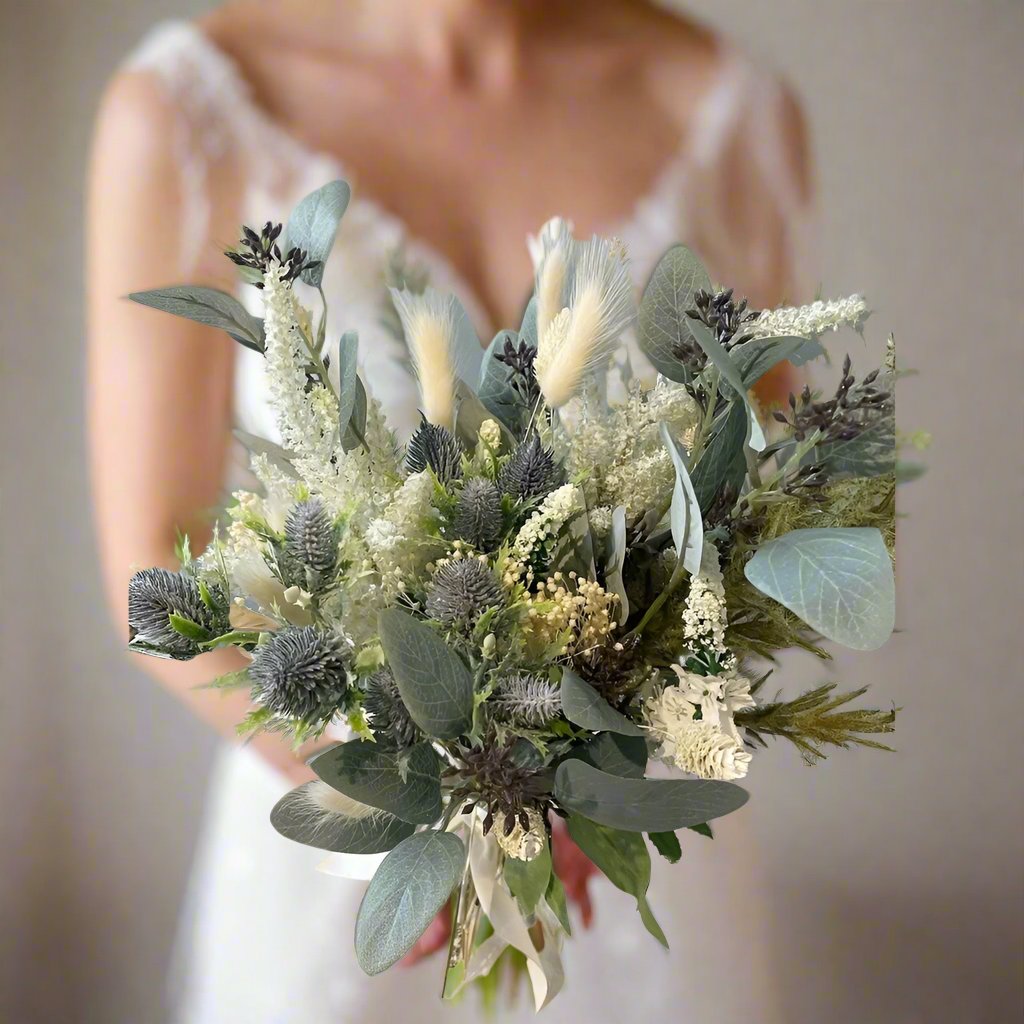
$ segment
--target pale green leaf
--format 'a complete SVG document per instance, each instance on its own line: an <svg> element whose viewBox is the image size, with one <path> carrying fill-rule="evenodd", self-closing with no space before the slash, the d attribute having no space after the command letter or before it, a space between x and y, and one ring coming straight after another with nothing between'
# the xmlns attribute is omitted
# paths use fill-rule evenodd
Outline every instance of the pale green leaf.
<svg viewBox="0 0 1024 1024"><path fill-rule="evenodd" d="M592 685L582 679L567 667L562 669L561 690L561 700L563 712L568 720L579 727L593 732L608 731L633 736L645 735L640 727L610 706Z"/></svg>
<svg viewBox="0 0 1024 1024"><path fill-rule="evenodd" d="M695 339L725 380L746 405L748 416L748 444L756 452L762 451L766 446L767 442L746 386L736 364L731 356L716 339L710 329L700 321L690 320L691 328Z"/></svg>
<svg viewBox="0 0 1024 1024"><path fill-rule="evenodd" d="M686 383L686 373L675 352L677 345L690 341L692 322L686 315L686 311L694 307L694 296L698 290L711 288L710 278L698 258L688 248L676 244L666 252L655 268L644 291L638 313L638 339L641 349L656 369L667 378L680 383Z"/></svg>
<svg viewBox="0 0 1024 1024"><path fill-rule="evenodd" d="M386 811L406 821L416 824L431 824L440 817L442 810L440 782L441 760L428 743L417 744L406 752L387 749L375 742L352 741L331 747L311 758L309 765L322 781L355 800Z"/></svg>
<svg viewBox="0 0 1024 1024"><path fill-rule="evenodd" d="M351 192L348 184L340 179L328 183L303 198L294 209L288 221L281 244L282 252L296 246L305 251L309 260L319 261L318 265L302 272L301 277L306 283L318 287L322 282L325 263L332 250L340 221L349 203Z"/></svg>
<svg viewBox="0 0 1024 1024"><path fill-rule="evenodd" d="M543 851L529 862L506 856L504 862L503 871L505 880L512 895L516 897L525 916L531 915L540 900L547 892L552 871L552 864L549 846L545 841Z"/></svg>
<svg viewBox="0 0 1024 1024"><path fill-rule="evenodd" d="M762 545L745 566L746 579L758 590L782 604L823 636L856 650L875 650L893 633L895 613L895 587L892 563L880 531L874 528L821 528L794 530Z"/></svg>
<svg viewBox="0 0 1024 1024"><path fill-rule="evenodd" d="M339 428L342 434L347 430L355 407L358 382L357 362L358 354L358 333L354 331L347 331L340 338L338 349L339 397Z"/></svg>
<svg viewBox="0 0 1024 1024"><path fill-rule="evenodd" d="M427 735L440 739L454 739L471 728L474 704L473 680L470 672L461 659L432 627L395 607L382 612L378 618L381 641L402 698L413 720Z"/></svg>
<svg viewBox="0 0 1024 1024"><path fill-rule="evenodd" d="M463 871L465 852L461 838L449 832L425 831L412 836L394 848L381 864L369 884L359 909L355 930L355 946L357 959L364 972L371 976L380 974L406 955L449 898Z"/></svg>
<svg viewBox="0 0 1024 1024"><path fill-rule="evenodd" d="M573 840L602 873L618 888L636 899L638 911L646 928L667 948L667 941L647 902L646 895L650 883L651 871L650 855L642 837L636 833L620 831L603 825L578 814L570 814L567 820L568 831Z"/></svg>
<svg viewBox="0 0 1024 1024"><path fill-rule="evenodd" d="M708 821L732 812L744 804L748 796L745 790L731 783L713 780L624 778L601 771L577 759L568 759L559 765L555 775L554 796L563 807L609 827L636 832L669 831Z"/></svg>
<svg viewBox="0 0 1024 1024"><path fill-rule="evenodd" d="M661 422L660 429L662 440L671 455L676 475L670 511L671 530L678 557L687 571L694 576L700 572L703 549L703 519L701 510L687 466L685 453L672 436L667 424Z"/></svg>
<svg viewBox="0 0 1024 1024"><path fill-rule="evenodd" d="M196 285L180 285L128 294L128 298L134 302L206 325L222 329L242 345L260 353L265 352L265 334L262 320L250 314L234 296L220 290Z"/></svg>

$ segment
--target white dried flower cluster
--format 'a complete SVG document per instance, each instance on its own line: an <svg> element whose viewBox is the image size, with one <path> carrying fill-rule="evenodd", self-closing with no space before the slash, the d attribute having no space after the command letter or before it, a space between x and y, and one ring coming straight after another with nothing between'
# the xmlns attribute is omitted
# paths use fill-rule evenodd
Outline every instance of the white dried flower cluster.
<svg viewBox="0 0 1024 1024"><path fill-rule="evenodd" d="M385 591L397 592L404 589L405 580L421 572L432 556L436 554L436 545L426 525L438 515L432 505L434 483L429 471L410 475L404 482L382 516L369 522L365 532L365 540L371 559L381 575Z"/></svg>
<svg viewBox="0 0 1024 1024"><path fill-rule="evenodd" d="M658 745L656 755L667 763L702 778L728 781L745 777L752 757L744 747L733 717L737 711L753 706L749 680L738 674L704 677L675 665L674 670L679 678L679 685L668 686L645 702L647 728ZM695 717L699 709L701 718Z"/></svg>
<svg viewBox="0 0 1024 1024"><path fill-rule="evenodd" d="M697 422L699 409L681 385L662 380L645 395L639 381L632 382L624 403L607 409L602 402L585 404L574 434L570 439L567 460L571 474L587 474L587 500L592 507L624 505L629 519L665 502L675 482L674 465L661 437L660 422L667 423L673 434L685 443Z"/></svg>
<svg viewBox="0 0 1024 1024"><path fill-rule="evenodd" d="M717 549L706 539L703 548L701 570L691 581L690 587L682 617L684 624L684 636L692 646L704 646L720 654L726 654L725 635L727 624L727 612L724 586Z"/></svg>
<svg viewBox="0 0 1024 1024"><path fill-rule="evenodd" d="M284 446L295 453L295 464L304 480L319 480L329 473L336 444L339 423L337 401L327 388L314 388L307 395L305 366L308 361L301 320L301 310L289 282L282 280L283 267L271 266L264 275L264 321L266 336L266 366L270 398Z"/></svg>
<svg viewBox="0 0 1024 1024"><path fill-rule="evenodd" d="M755 337L768 337L795 336L814 338L828 331L834 331L847 325L859 330L870 312L862 296L853 295L839 300L819 301L800 307L785 307L764 311L744 329Z"/></svg>
<svg viewBox="0 0 1024 1024"><path fill-rule="evenodd" d="M498 845L507 857L524 861L531 861L541 854L547 844L547 838L544 820L539 811L532 807L526 810L529 828L524 830L517 816L511 830L506 836L505 831L507 816L503 813L497 814L493 831Z"/></svg>
<svg viewBox="0 0 1024 1024"><path fill-rule="evenodd" d="M529 586L533 581L534 574L530 564L533 556L557 536L562 527L576 515L584 510L577 488L574 484L565 484L548 495L519 531L514 541L505 575L506 584L513 585L518 582L524 582Z"/></svg>

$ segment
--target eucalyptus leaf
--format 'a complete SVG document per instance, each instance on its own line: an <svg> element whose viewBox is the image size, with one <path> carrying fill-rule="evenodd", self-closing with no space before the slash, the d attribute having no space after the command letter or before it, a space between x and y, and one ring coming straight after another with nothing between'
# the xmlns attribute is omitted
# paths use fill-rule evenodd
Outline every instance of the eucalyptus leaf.
<svg viewBox="0 0 1024 1024"><path fill-rule="evenodd" d="M414 835L400 843L383 861L369 884L359 909L355 930L355 951L360 966L369 976L380 974L406 955L449 898L463 871L465 852L461 838L449 832L425 831Z"/></svg>
<svg viewBox="0 0 1024 1024"><path fill-rule="evenodd" d="M362 380L357 374L355 381L355 387L352 411L345 429L341 434L342 449L346 452L350 452L364 444L368 405L366 392Z"/></svg>
<svg viewBox="0 0 1024 1024"><path fill-rule="evenodd" d="M375 854L390 850L413 833L414 826L384 812L379 812L356 817L322 812L309 797L309 789L318 783L307 782L282 797L272 810L270 820L273 827L283 836L298 843L333 852L356 854Z"/></svg>
<svg viewBox="0 0 1024 1024"><path fill-rule="evenodd" d="M402 698L414 722L429 736L440 739L453 739L469 730L472 724L474 702L473 679L469 670L458 655L450 648L432 627L396 607L380 612L379 627L381 642Z"/></svg>
<svg viewBox="0 0 1024 1024"><path fill-rule="evenodd" d="M567 934L571 934L571 925L564 888L556 873L552 871L549 879L548 888L545 894L545 901Z"/></svg>
<svg viewBox="0 0 1024 1024"><path fill-rule="evenodd" d="M549 845L545 842L542 852L532 860L526 861L507 856L504 861L503 874L510 891L517 900L524 915L532 915L538 903L548 890L552 871L552 863Z"/></svg>
<svg viewBox="0 0 1024 1024"><path fill-rule="evenodd" d="M301 279L314 287L319 287L322 282L325 264L332 250L340 221L349 203L351 192L348 184L340 179L326 184L303 198L294 209L287 223L281 248L286 251L294 246L305 251L309 260L318 261L318 265L302 272Z"/></svg>
<svg viewBox="0 0 1024 1024"><path fill-rule="evenodd" d="M480 428L486 420L494 420L498 425L501 432L504 447L510 451L515 445L515 440L504 420L484 405L476 393L463 380L459 379L455 381L455 432L468 448L473 449L476 445Z"/></svg>
<svg viewBox="0 0 1024 1024"><path fill-rule="evenodd" d="M432 824L442 815L440 779L441 760L429 743L420 743L405 751L390 750L375 742L356 740L331 747L311 759L309 765L321 780L352 799L386 811L412 824Z"/></svg>
<svg viewBox="0 0 1024 1024"><path fill-rule="evenodd" d="M672 864L676 863L681 859L682 853L680 842L674 831L648 833L648 837L659 853Z"/></svg>
<svg viewBox="0 0 1024 1024"><path fill-rule="evenodd" d="M689 320L695 339L725 380L745 404L748 412L748 444L756 452L762 451L766 446L767 442L755 409L749 397L748 390L732 357L720 344L706 325L696 320Z"/></svg>
<svg viewBox="0 0 1024 1024"><path fill-rule="evenodd" d="M678 345L688 343L692 334L692 322L686 315L686 311L694 307L694 296L699 289L711 290L710 278L698 258L688 248L676 244L664 254L655 268L646 286L639 306L638 325L638 339L640 347L657 371L667 378L680 383L687 383L687 375L675 351Z"/></svg>
<svg viewBox="0 0 1024 1024"><path fill-rule="evenodd" d="M619 889L634 897L644 925L664 947L669 947L664 934L654 918L646 898L651 876L650 855L641 835L631 832L624 832L608 827L577 814L570 814L567 820L568 831L572 839L595 865Z"/></svg>
<svg viewBox="0 0 1024 1024"><path fill-rule="evenodd" d="M623 573L627 547L626 514L625 506L620 505L612 511L611 528L608 544L609 549L605 569L605 584L608 591L617 595L619 599L619 608L618 621L620 625L626 624L629 614L629 602L624 583Z"/></svg>
<svg viewBox="0 0 1024 1024"><path fill-rule="evenodd" d="M606 773L625 777L642 778L648 762L648 752L646 739L640 736L628 736L611 732L602 732L572 754Z"/></svg>
<svg viewBox="0 0 1024 1024"><path fill-rule="evenodd" d="M555 545L551 555L550 568L552 572L559 571L567 576L574 571L582 578L595 579L596 572L594 544L588 514L584 511L573 516L563 528L562 534ZM585 505L585 500L581 491L577 489L579 503Z"/></svg>
<svg viewBox="0 0 1024 1024"><path fill-rule="evenodd" d="M601 771L577 759L567 759L559 765L555 776L554 795L562 807L610 827L634 832L671 831L710 820L732 812L744 804L748 796L745 790L729 782L709 780L624 778Z"/></svg>
<svg viewBox="0 0 1024 1024"><path fill-rule="evenodd" d="M753 586L786 607L823 636L856 650L874 650L881 646L893 632L895 615L895 587L892 563L880 531L874 528L822 528L794 530L762 545L745 566L745 576Z"/></svg>
<svg viewBox="0 0 1024 1024"><path fill-rule="evenodd" d="M249 313L235 297L221 290L195 285L180 285L128 294L131 301L206 325L222 329L242 345L262 354L265 350L265 334L263 321Z"/></svg>
<svg viewBox="0 0 1024 1024"><path fill-rule="evenodd" d="M273 442L238 429L233 432L236 438L251 454L266 457L269 463L283 472L288 476L297 480L298 474L293 464L293 453Z"/></svg>
<svg viewBox="0 0 1024 1024"><path fill-rule="evenodd" d="M703 551L703 518L700 505L686 465L685 453L673 438L667 424L660 423L661 437L672 458L676 473L670 512L672 534L678 557L687 571L695 577L700 571Z"/></svg>
<svg viewBox="0 0 1024 1024"><path fill-rule="evenodd" d="M609 705L593 686L582 679L566 666L562 671L561 688L560 693L563 712L568 720L579 727L593 732L608 731L630 736L644 736L643 729Z"/></svg>
<svg viewBox="0 0 1024 1024"><path fill-rule="evenodd" d="M730 405L694 467L691 477L694 492L700 508L706 513L723 487L728 485L740 489L746 473L746 465L743 451L747 424L747 411L740 401Z"/></svg>
<svg viewBox="0 0 1024 1024"><path fill-rule="evenodd" d="M338 349L339 397L339 428L342 434L347 430L355 407L358 381L357 361L358 357L358 333L354 331L346 331L340 339Z"/></svg>
<svg viewBox="0 0 1024 1024"><path fill-rule="evenodd" d="M825 350L818 341L797 335L752 339L731 349L731 355L747 388L752 388L767 373L781 362L787 361L796 367L825 355Z"/></svg>

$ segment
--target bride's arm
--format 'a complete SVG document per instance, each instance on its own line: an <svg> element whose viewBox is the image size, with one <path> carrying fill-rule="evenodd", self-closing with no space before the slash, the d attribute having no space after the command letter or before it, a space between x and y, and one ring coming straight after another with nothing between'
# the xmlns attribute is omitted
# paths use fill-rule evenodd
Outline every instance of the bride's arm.
<svg viewBox="0 0 1024 1024"><path fill-rule="evenodd" d="M151 81L129 73L116 79L107 93L98 119L88 193L87 278L89 351L87 397L94 510L108 596L122 637L127 635L127 583L135 568L159 565L173 567L176 531L188 531L195 550L202 550L210 536L211 513L221 499L230 435L234 342L218 331L146 309L123 299L128 292L182 282L182 225L186 220L175 144L176 120ZM137 661L223 735L230 736L250 705L244 691L216 692L195 687L245 663L235 651L217 651L184 663L144 657ZM306 777L301 763L278 736L256 738L254 744L274 765L295 777ZM227 284L210 261L191 270L188 283Z"/></svg>

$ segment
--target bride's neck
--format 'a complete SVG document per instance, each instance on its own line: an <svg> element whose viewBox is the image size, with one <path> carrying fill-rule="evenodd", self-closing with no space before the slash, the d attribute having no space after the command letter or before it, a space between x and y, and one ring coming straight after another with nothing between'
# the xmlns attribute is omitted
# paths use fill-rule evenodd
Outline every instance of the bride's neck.
<svg viewBox="0 0 1024 1024"><path fill-rule="evenodd" d="M320 41L338 40L340 45L356 45L370 55L414 60L427 72L441 78L499 88L509 85L520 72L529 48L539 40L563 36L586 23L592 25L627 8L637 6L640 0L277 0L283 16L299 19L305 30Z"/></svg>

